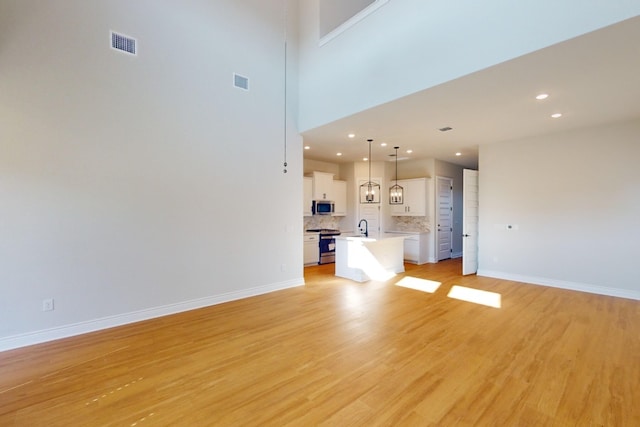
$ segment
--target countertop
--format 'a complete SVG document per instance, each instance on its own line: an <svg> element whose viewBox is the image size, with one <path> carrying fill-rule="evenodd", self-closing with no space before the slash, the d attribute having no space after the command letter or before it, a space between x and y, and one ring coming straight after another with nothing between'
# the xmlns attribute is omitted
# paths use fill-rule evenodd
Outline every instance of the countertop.
<svg viewBox="0 0 640 427"><path fill-rule="evenodd" d="M357 233L346 234L342 234L334 238L337 240L347 240L367 242L372 242L391 239L404 238L414 235L416 233L392 232L384 232L382 233L371 233L366 237L361 235Z"/></svg>
<svg viewBox="0 0 640 427"><path fill-rule="evenodd" d="M403 234L416 235L427 234L430 232L426 231L402 231L398 230L400 231L387 231L384 233Z"/></svg>

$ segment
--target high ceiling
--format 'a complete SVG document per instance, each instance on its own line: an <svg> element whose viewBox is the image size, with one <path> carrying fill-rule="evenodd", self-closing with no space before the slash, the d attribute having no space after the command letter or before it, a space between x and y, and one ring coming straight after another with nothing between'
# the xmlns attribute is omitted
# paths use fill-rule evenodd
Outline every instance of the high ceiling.
<svg viewBox="0 0 640 427"><path fill-rule="evenodd" d="M471 168L478 167L478 145L496 142L517 140L522 138L631 119L640 117L640 16L549 47L330 123L303 133L304 145L311 147L303 153L306 158L336 163L360 161L367 156L367 138L374 139L372 161L388 160L394 145L400 146L399 158L435 158ZM541 93L550 94L546 100L537 100L535 96ZM562 113L562 118L551 118L552 113ZM439 131L445 127L452 127L451 131ZM408 149L414 150L410 155L404 152ZM347 135L351 133L356 135L351 140Z"/></svg>

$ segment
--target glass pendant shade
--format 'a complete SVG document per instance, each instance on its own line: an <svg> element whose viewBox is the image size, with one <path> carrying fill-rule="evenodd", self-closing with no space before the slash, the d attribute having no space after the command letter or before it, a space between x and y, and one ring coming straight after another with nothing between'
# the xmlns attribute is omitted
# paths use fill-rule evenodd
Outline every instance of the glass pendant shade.
<svg viewBox="0 0 640 427"><path fill-rule="evenodd" d="M368 159L369 165L369 172L368 181L360 186L361 203L379 203L380 197L380 186L378 183L372 182L371 177L371 144L373 140L369 139L368 141L369 145L369 155Z"/></svg>
<svg viewBox="0 0 640 427"><path fill-rule="evenodd" d="M403 204L403 187L397 184L397 179L398 175L397 170L397 164L398 158L397 151L400 147L394 147L395 151L395 164L396 168L395 179L395 184L389 188L389 204L394 205L399 204Z"/></svg>

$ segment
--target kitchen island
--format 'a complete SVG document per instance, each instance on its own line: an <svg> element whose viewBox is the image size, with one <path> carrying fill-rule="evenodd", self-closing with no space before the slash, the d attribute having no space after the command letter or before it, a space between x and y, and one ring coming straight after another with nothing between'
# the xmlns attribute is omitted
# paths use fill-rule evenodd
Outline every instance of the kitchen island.
<svg viewBox="0 0 640 427"><path fill-rule="evenodd" d="M335 275L360 282L364 282L372 279L383 281L389 279L398 273L404 272L404 239L411 236L409 234L387 233L375 233L366 237L359 235L341 235L336 237Z"/></svg>

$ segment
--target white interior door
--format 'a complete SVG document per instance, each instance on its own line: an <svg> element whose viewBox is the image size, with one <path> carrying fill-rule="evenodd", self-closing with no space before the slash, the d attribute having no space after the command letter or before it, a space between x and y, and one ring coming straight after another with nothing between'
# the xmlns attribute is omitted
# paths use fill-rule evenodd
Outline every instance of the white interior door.
<svg viewBox="0 0 640 427"><path fill-rule="evenodd" d="M453 211L453 179L445 177L436 177L437 193L437 229L436 242L437 248L437 261L451 258L452 250Z"/></svg>
<svg viewBox="0 0 640 427"><path fill-rule="evenodd" d="M380 204L361 204L359 210L359 215L357 219L358 223L362 219L367 220L367 226L369 234L376 233L380 231ZM356 226L355 232L357 233L359 231Z"/></svg>
<svg viewBox="0 0 640 427"><path fill-rule="evenodd" d="M464 169L463 172L463 260L462 275L476 274L478 266L478 227L479 211L478 196L479 192L478 179L478 171Z"/></svg>
<svg viewBox="0 0 640 427"><path fill-rule="evenodd" d="M360 203L358 200L358 210L357 214L355 232L358 232L357 224L362 219L366 219L369 233L378 233L382 228L381 220L380 203ZM360 194L360 186L368 181L366 178L359 178L358 183L357 194ZM372 178L371 181L380 184L381 180L380 178ZM377 197L378 201L380 197L378 193Z"/></svg>

